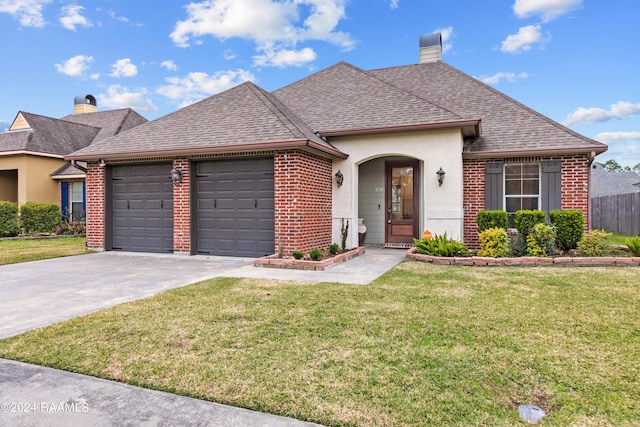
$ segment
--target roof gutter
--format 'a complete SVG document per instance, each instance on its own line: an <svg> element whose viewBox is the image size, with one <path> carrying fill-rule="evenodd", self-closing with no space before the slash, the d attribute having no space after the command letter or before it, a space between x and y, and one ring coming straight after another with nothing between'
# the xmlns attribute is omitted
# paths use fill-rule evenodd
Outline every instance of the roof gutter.
<svg viewBox="0 0 640 427"><path fill-rule="evenodd" d="M60 159L62 159L65 157L63 155L59 155L55 154L39 152L34 152L26 150L19 150L15 151L12 151L0 152L0 156L9 155L29 155L45 157Z"/></svg>
<svg viewBox="0 0 640 427"><path fill-rule="evenodd" d="M86 173L87 172L87 168L84 167L77 164L77 160L73 159L75 160L71 160L71 162L70 162L73 167Z"/></svg>
<svg viewBox="0 0 640 427"><path fill-rule="evenodd" d="M599 148L589 147L573 147L550 149L522 150L514 151L498 151L464 152L462 153L463 159L479 159L501 157L523 157L528 156L551 155L578 154L589 154L591 158L595 158L596 155L607 151L608 146L598 147Z"/></svg>
<svg viewBox="0 0 640 427"><path fill-rule="evenodd" d="M328 137L357 135L381 133L391 133L422 130L441 129L465 127L474 127L474 136L479 137L481 134L481 119L473 119L471 120L467 120L444 122L419 124L415 125L395 126L372 128L355 129L328 131L319 132L319 135L324 138Z"/></svg>
<svg viewBox="0 0 640 427"><path fill-rule="evenodd" d="M252 151L292 149L307 147L338 158L347 158L348 155L339 150L307 139L302 140L262 143L253 143L238 145L230 145L213 147L189 148L165 150L104 153L78 154L65 156L65 160L71 160L96 161L100 159L108 160L134 158L163 157L171 157L213 153L233 152Z"/></svg>

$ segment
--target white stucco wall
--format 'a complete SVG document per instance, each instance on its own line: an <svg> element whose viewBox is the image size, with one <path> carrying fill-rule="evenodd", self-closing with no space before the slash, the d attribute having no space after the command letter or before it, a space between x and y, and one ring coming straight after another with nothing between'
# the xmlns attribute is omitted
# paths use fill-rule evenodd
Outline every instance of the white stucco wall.
<svg viewBox="0 0 640 427"><path fill-rule="evenodd" d="M463 142L460 129L407 132L331 138L330 142L339 149L350 156L346 159L333 161L333 171L334 175L339 169L344 176L344 182L340 189L334 181L333 192L333 241L341 243L341 218L349 219L349 235L347 246L353 247L358 245L357 223L359 203L363 203L362 210L375 221L377 205L375 195L380 194L380 200L384 201L384 173L384 166L380 167L380 162L374 162L363 167L363 174L359 173L359 166L369 160L377 159L405 157L420 160L420 172L417 177L420 181L420 230L427 229L437 234L447 233L451 237L462 240L463 218L463 175L462 156ZM441 167L446 172L444 184L439 188L436 171ZM376 236L385 225L367 223ZM371 196L360 197L359 191L366 191ZM384 204L379 217L384 221ZM369 230L367 236L367 243L378 243L369 241Z"/></svg>

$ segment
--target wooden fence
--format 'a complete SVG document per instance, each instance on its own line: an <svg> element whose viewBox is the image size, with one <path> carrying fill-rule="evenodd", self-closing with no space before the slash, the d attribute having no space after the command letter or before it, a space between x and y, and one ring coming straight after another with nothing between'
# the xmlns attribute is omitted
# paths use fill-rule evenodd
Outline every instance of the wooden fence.
<svg viewBox="0 0 640 427"><path fill-rule="evenodd" d="M629 235L640 235L640 192L609 196L596 197L591 199L591 229L603 229L607 231L621 233Z"/></svg>

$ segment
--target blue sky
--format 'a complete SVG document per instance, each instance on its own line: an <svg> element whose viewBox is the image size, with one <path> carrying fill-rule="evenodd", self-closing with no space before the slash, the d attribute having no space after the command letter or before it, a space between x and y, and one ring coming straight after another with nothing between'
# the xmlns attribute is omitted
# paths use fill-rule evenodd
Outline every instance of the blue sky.
<svg viewBox="0 0 640 427"><path fill-rule="evenodd" d="M189 1L107 0L79 1L39 0L0 0L0 131L6 128L20 110L59 118L72 112L74 96L91 94L97 97L99 111L130 106L151 120L250 79L269 92L343 60L366 70L417 63L419 35L441 31L444 38L444 61L485 82L521 102L580 133L609 144L609 151L598 157L598 162L613 158L624 165L640 164L640 33L637 29L640 13L638 0L520 0L486 1L452 0L195 0Z"/></svg>

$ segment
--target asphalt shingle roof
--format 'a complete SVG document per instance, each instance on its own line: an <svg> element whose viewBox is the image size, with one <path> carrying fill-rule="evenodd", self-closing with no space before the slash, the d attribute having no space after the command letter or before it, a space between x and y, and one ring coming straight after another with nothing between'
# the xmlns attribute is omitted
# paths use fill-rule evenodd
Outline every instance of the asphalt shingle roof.
<svg viewBox="0 0 640 427"><path fill-rule="evenodd" d="M89 113L77 114L73 114L63 117L61 120L87 125L101 129L91 143L96 142L106 138L120 133L149 121L131 108L104 111Z"/></svg>
<svg viewBox="0 0 640 427"><path fill-rule="evenodd" d="M543 151L564 150L577 148L586 151L593 150L599 153L606 150L606 145L581 135L569 129L442 61L374 70L369 73L384 80L407 90L442 107L462 115L467 115L482 118L482 137L466 148L470 153L487 152L528 151L539 150Z"/></svg>
<svg viewBox="0 0 640 427"><path fill-rule="evenodd" d="M294 114L276 98L249 81L215 96L203 100L153 121L136 127L113 138L102 140L72 154L67 158L82 159L92 159L98 156L134 155L148 153L197 153L203 151L221 149L254 149L269 148L271 144L300 145L309 142L326 151L333 151L337 154L342 154L325 141L316 135Z"/></svg>
<svg viewBox="0 0 640 427"><path fill-rule="evenodd" d="M640 188L634 185L640 182L640 175L632 171L625 171L611 172L595 162L592 167L592 183L591 187L592 191L591 196L596 197L632 193L640 192Z"/></svg>

